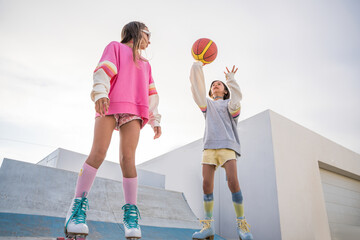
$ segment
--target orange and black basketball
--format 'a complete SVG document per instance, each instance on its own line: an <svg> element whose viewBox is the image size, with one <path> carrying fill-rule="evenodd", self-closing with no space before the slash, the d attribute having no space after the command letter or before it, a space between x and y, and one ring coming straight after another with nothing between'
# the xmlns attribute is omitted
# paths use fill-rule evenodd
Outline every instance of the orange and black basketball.
<svg viewBox="0 0 360 240"><path fill-rule="evenodd" d="M208 64L214 61L217 55L217 47L215 43L211 40L206 38L200 38L193 44L192 49L192 55L196 61L197 60L203 62L204 64Z"/></svg>

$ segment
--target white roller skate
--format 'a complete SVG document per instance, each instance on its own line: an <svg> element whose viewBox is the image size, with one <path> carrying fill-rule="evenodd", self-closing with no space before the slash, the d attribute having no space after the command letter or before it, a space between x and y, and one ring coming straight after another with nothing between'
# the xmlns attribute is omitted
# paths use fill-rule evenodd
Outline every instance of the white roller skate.
<svg viewBox="0 0 360 240"><path fill-rule="evenodd" d="M212 223L213 223L214 220L210 218L209 219L201 220L200 219L200 223L204 226L203 227L199 232L195 232L192 237L193 240L214 240L215 230Z"/></svg>
<svg viewBox="0 0 360 240"><path fill-rule="evenodd" d="M124 210L124 216L123 221L125 233L125 238L128 240L137 240L141 238L141 229L139 223L138 225L138 220L140 216L140 213L136 205L126 204L121 208Z"/></svg>
<svg viewBox="0 0 360 240"><path fill-rule="evenodd" d="M238 217L237 220L237 229L238 235L240 240L253 240L253 237L249 229L250 227L250 226L246 221L245 217Z"/></svg>
<svg viewBox="0 0 360 240"><path fill-rule="evenodd" d="M88 200L85 196L87 195L84 192L83 197L79 198L74 198L67 214L65 222L65 230L64 228L66 238L73 239L82 240L86 238L88 234L89 230L87 225L86 222L86 211L88 208Z"/></svg>

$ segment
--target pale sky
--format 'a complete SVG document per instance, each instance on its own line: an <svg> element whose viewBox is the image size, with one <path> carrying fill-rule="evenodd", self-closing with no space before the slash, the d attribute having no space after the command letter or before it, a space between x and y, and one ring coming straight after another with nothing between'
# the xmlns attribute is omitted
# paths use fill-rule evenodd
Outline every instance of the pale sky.
<svg viewBox="0 0 360 240"><path fill-rule="evenodd" d="M189 73L193 60L190 51L192 45L198 38L205 37L212 39L218 46L218 58L212 63L204 67L207 88L213 79L224 79L225 66L235 65L239 67L236 77L243 93L241 121L269 109L351 150L360 154L360 0L277 0L273 1L243 0L201 1L140 0L136 1L52 0L0 0L0 160L5 157L35 163L59 147L85 154L90 152L93 137L94 105L90 98L92 83L92 73L98 62L105 46L111 41L120 41L120 33L123 26L131 20L143 21L152 33L151 43L144 56L149 58L160 99L159 111L162 115L162 137L154 142L152 129L148 125L143 129L137 152L136 164L140 163L201 138L204 130L204 118L191 97ZM119 135L115 130L106 160L118 162Z"/></svg>

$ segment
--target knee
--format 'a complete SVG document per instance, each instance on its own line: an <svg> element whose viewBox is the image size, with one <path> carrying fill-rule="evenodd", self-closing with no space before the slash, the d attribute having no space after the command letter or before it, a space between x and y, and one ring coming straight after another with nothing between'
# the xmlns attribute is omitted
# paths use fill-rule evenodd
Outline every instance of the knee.
<svg viewBox="0 0 360 240"><path fill-rule="evenodd" d="M106 150L102 150L98 149L95 150L93 149L88 157L86 161L86 163L95 168L98 169L104 160L106 156Z"/></svg>
<svg viewBox="0 0 360 240"><path fill-rule="evenodd" d="M91 153L89 157L92 159L96 160L97 161L103 161L105 159L107 152L107 150L105 149L97 148L99 149L94 149Z"/></svg>
<svg viewBox="0 0 360 240"><path fill-rule="evenodd" d="M128 178L133 178L137 176L137 173L135 163L135 158L134 156L130 156L121 154L120 159L120 164L123 175L123 177Z"/></svg>
<svg viewBox="0 0 360 240"><path fill-rule="evenodd" d="M203 190L205 194L209 194L213 192L213 182L212 182L208 180L203 180Z"/></svg>
<svg viewBox="0 0 360 240"><path fill-rule="evenodd" d="M135 163L135 156L132 154L128 154L124 153L126 154L121 154L120 157L120 163L123 167L123 165L127 165Z"/></svg>
<svg viewBox="0 0 360 240"><path fill-rule="evenodd" d="M238 191L239 187L239 183L237 178L236 177L232 177L227 179L228 182L228 186L231 192L235 192Z"/></svg>

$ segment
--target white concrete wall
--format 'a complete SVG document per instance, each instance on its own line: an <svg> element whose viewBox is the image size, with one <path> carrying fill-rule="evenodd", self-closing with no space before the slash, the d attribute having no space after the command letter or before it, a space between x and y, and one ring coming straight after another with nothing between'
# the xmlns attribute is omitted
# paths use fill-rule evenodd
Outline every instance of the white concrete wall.
<svg viewBox="0 0 360 240"><path fill-rule="evenodd" d="M61 148L57 149L51 153L43 159L36 164L49 167L56 167L57 161L58 157L59 158L60 149Z"/></svg>
<svg viewBox="0 0 360 240"><path fill-rule="evenodd" d="M165 183L165 189L173 190L175 191L184 192L185 196L195 215L200 216L203 214L202 207L203 206L202 199L202 181L200 160L202 155L202 140L198 140L189 144L153 159L144 163L138 165L138 169L144 169L165 175L166 180Z"/></svg>
<svg viewBox="0 0 360 240"><path fill-rule="evenodd" d="M306 239L331 240L330 233L319 169L319 160L330 166L335 167L354 176L360 176L360 155L349 150L305 128L271 111L270 111L276 171L277 184L280 213L281 232L283 239L299 240Z"/></svg>

